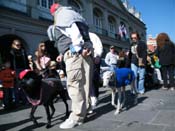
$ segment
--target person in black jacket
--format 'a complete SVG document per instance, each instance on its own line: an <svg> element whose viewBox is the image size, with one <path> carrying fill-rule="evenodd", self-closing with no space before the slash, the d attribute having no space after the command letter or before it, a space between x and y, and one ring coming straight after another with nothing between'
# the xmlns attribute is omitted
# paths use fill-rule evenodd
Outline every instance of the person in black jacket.
<svg viewBox="0 0 175 131"><path fill-rule="evenodd" d="M20 99L23 104L27 104L27 100L24 94L20 89L18 80L18 76L21 71L25 69L29 69L29 62L28 60L26 51L24 49L22 44L20 40L16 39L14 39L11 46L10 57L11 69L15 70L16 74L15 87L14 85L15 103L17 105L19 105L20 101Z"/></svg>
<svg viewBox="0 0 175 131"><path fill-rule="evenodd" d="M164 83L162 89L168 89L168 77L169 79L169 84L171 88L169 89L174 90L175 86L174 72L175 66L175 46L171 40L170 39L168 35L169 34L164 33L160 33L160 35L159 33L156 39L157 44L157 48L156 53L159 59L160 64L161 66L162 76Z"/></svg>
<svg viewBox="0 0 175 131"><path fill-rule="evenodd" d="M132 42L131 45L130 54L131 52L131 68L134 72L136 78L139 77L139 80L135 79L135 84L137 92L141 94L144 94L145 90L144 84L145 76L145 71L147 55L147 47L146 43L140 40L140 37L138 33L137 32L133 32L131 35Z"/></svg>

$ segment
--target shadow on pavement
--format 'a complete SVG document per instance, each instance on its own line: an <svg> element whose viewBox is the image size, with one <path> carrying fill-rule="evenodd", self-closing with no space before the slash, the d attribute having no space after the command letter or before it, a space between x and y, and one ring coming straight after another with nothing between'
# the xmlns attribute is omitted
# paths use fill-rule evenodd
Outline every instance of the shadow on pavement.
<svg viewBox="0 0 175 131"><path fill-rule="evenodd" d="M22 120L17 122L5 124L0 125L0 130L3 131L9 130L18 126L22 125L26 123L31 122L31 119L24 119L26 120ZM34 124L32 123L33 124L29 127L27 127L26 126L25 131L28 130L37 128L42 126L46 124L44 123L39 123L39 126L32 125ZM42 117L36 117L36 119L40 119Z"/></svg>
<svg viewBox="0 0 175 131"><path fill-rule="evenodd" d="M149 86L145 86L146 93L147 92L148 92L152 90L158 90L163 86L159 84L153 84Z"/></svg>
<svg viewBox="0 0 175 131"><path fill-rule="evenodd" d="M46 125L45 123L39 123L37 126L35 125L28 126L24 128L19 130L20 131L33 131L31 130L36 129Z"/></svg>
<svg viewBox="0 0 175 131"><path fill-rule="evenodd" d="M15 106L11 106L10 108L6 109L4 109L0 110L0 115L5 114L12 112L16 112L21 110L25 110L26 109L31 108L31 105L21 105L17 107Z"/></svg>
<svg viewBox="0 0 175 131"><path fill-rule="evenodd" d="M99 101L100 104L104 104L102 106L98 107L94 110L94 113L88 115L86 121L84 122L88 122L94 120L103 115L116 109L111 105L111 94L110 94L108 95L107 95L101 99ZM125 109L123 110L128 110L136 106L137 106L137 104L141 103L146 99L149 97L146 96L139 96L138 98L138 102L139 103L135 104L134 103L134 99L135 97L129 92L131 91L126 91L126 102L124 107ZM116 98L118 97L116 94Z"/></svg>

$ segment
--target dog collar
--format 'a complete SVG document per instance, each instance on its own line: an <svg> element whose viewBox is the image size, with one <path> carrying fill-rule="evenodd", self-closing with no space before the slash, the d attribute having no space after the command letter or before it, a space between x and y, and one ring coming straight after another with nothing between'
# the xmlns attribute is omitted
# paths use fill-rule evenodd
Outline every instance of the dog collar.
<svg viewBox="0 0 175 131"><path fill-rule="evenodd" d="M30 102L28 103L30 103L34 106L36 106L40 104L42 99L42 89L41 87L40 94L40 99L39 100L30 98L26 93L25 93L28 101ZM24 90L22 91L26 92Z"/></svg>

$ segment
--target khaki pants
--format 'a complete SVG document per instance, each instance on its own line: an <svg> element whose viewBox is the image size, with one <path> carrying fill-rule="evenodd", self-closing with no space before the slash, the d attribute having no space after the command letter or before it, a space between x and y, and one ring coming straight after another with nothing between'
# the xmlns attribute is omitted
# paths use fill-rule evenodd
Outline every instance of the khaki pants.
<svg viewBox="0 0 175 131"><path fill-rule="evenodd" d="M64 60L66 65L67 81L67 88L69 96L72 101L72 111L69 117L71 119L77 121L83 121L86 115L88 106L89 94L89 90L91 82L90 72L92 66L91 65L92 61L90 57L84 58L83 59L82 55L72 55L69 50L64 55Z"/></svg>
<svg viewBox="0 0 175 131"><path fill-rule="evenodd" d="M93 61L92 57L88 56L90 57L86 57L83 59L83 63L85 70L85 85L84 86L85 90L86 94L85 92L86 96L86 103L87 111L91 106L90 102L91 103L90 99L91 101L90 96L90 89L92 86L93 72Z"/></svg>

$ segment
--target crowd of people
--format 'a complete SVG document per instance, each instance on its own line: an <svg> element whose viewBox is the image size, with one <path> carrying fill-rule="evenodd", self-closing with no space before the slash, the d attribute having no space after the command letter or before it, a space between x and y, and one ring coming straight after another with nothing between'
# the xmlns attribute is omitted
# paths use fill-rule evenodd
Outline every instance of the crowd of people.
<svg viewBox="0 0 175 131"><path fill-rule="evenodd" d="M65 71L59 71L51 77L55 77L60 74L59 78L63 78L62 75L66 75L66 83L65 85L71 100L71 112L68 118L64 122L60 124L60 128L65 129L74 127L83 123L87 114L92 112L97 103L99 95L100 64L103 50L103 47L100 39L95 33L89 32L89 28L86 21L79 13L75 12L72 8L63 6L58 3L54 3L50 9L51 14L54 18L54 24L50 25L47 32L50 40L55 42L55 47L58 49L59 55L55 60L52 60L50 55L47 50L45 42L41 41L38 45L38 47L34 55L27 55L20 40L17 39L13 40L9 59L5 61L0 72L0 78L4 91L3 103L6 109L13 103L18 106L21 103L28 104L28 102L23 91L20 90L18 76L21 71L25 69L30 69L45 77L43 70L50 68L57 71L57 63L62 63L64 60L65 67ZM131 40L131 47L127 49L122 49L118 54L115 50L115 46L110 46L110 51L106 54L105 61L112 71L115 68L122 68L124 67L129 68L133 71L136 78L134 82L136 87L137 93L141 94L145 94L145 86L146 80L144 75L148 73L147 66L150 65L154 70L153 74L156 74L160 84L161 84L163 89L169 89L174 90L175 86L174 71L175 73L175 46L166 33L160 33L157 37L157 47L156 52L148 53L146 43L142 41L138 33L133 31L130 36Z"/></svg>
<svg viewBox="0 0 175 131"><path fill-rule="evenodd" d="M22 43L19 39L14 39L12 42L11 46L11 50L9 54L9 57L5 59L4 63L1 64L0 73L1 86L3 87L3 103L1 103L2 107L3 105L5 109L10 109L14 107L17 107L21 105L27 105L29 104L23 91L21 90L19 82L19 73L24 70L27 69L33 70L34 71L39 74L47 68L51 68L52 70L53 66L55 66L57 67L57 65L56 61L52 60L47 50L44 42L42 41L38 44L38 48L36 49L35 54L30 54L28 55ZM54 65L53 65L54 61L56 64ZM61 74L64 74L64 72L61 72ZM58 74L59 76L59 71ZM34 55L34 59L33 57Z"/></svg>

